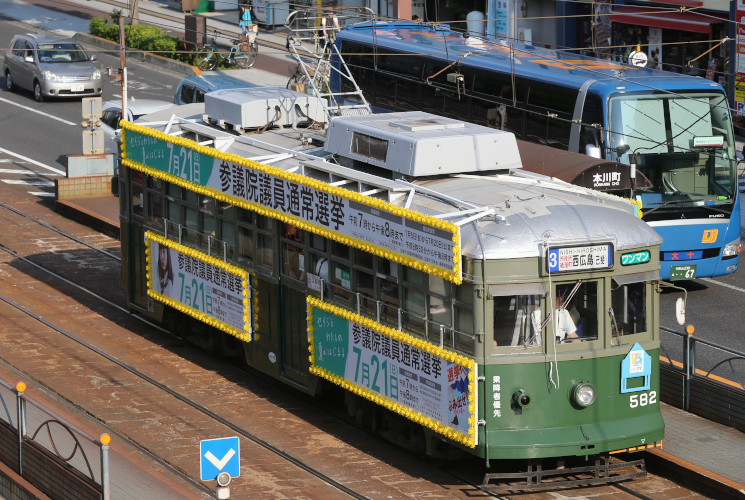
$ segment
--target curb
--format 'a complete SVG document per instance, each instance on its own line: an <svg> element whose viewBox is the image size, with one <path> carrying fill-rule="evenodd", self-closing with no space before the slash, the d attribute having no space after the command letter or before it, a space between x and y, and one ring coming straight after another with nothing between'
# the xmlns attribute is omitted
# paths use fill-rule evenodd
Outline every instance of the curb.
<svg viewBox="0 0 745 500"><path fill-rule="evenodd" d="M648 470L660 475L675 479L680 484L698 491L703 494L710 495L722 499L745 499L745 485L705 469L697 465L658 449L653 449L645 452L645 456Z"/></svg>
<svg viewBox="0 0 745 500"><path fill-rule="evenodd" d="M188 64L140 50L134 49L128 47L126 50L127 57L136 59L168 70L186 75L194 75L198 74L194 67ZM86 33L77 32L73 38L77 41L87 45L91 45L103 49L107 52L111 52L114 55L118 55L120 51L120 47L119 43L108 40Z"/></svg>

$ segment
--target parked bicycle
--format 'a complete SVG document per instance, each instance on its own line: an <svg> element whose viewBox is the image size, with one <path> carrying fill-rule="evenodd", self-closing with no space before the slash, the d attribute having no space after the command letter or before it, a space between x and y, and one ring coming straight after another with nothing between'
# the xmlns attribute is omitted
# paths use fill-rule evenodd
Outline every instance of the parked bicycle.
<svg viewBox="0 0 745 500"><path fill-rule="evenodd" d="M299 92L306 93L308 88L309 82L308 77L302 69L300 64L296 64L294 73L290 77L285 88Z"/></svg>
<svg viewBox="0 0 745 500"><path fill-rule="evenodd" d="M231 65L237 65L245 69L252 67L256 60L258 53L258 45L255 39L250 42L246 37L242 36L237 40L232 40L233 44L227 52L221 51L215 41L219 33L215 30L211 43L205 46L196 53L195 60L195 65L202 70L211 70L215 68L221 60L225 60Z"/></svg>

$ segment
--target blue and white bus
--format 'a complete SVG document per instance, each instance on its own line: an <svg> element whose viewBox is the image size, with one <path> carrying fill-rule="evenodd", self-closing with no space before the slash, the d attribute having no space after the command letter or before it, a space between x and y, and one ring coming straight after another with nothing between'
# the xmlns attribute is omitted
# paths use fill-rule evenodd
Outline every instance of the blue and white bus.
<svg viewBox="0 0 745 500"><path fill-rule="evenodd" d="M511 131L521 139L628 165L626 169L597 173L593 178L596 189L613 191L641 202L644 219L665 238L660 253L662 279L673 280L723 275L737 271L741 246L741 222L737 180L735 140L725 92L719 84L706 79L645 68L522 44L509 44L502 40L469 37L444 25L435 26L409 22L377 22L354 25L340 30L336 44L355 80L374 109L396 111L420 110ZM331 85L334 92L352 91L354 83L333 73Z"/></svg>

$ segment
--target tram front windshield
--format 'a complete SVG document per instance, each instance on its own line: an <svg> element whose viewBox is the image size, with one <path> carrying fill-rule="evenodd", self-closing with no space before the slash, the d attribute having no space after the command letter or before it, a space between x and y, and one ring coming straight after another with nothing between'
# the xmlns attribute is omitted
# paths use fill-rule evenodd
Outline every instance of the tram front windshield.
<svg viewBox="0 0 745 500"><path fill-rule="evenodd" d="M611 304L603 305L603 295L601 291L605 281L578 281L556 284L550 294L499 295L493 296L494 312L493 347L516 346L530 347L543 344L546 339L552 339L558 344L594 341L603 338L604 331L614 337L647 332L648 328L646 282L619 283L614 279L611 286L610 296ZM554 304L544 313L548 303Z"/></svg>
<svg viewBox="0 0 745 500"><path fill-rule="evenodd" d="M725 96L720 93L633 93L612 97L610 101L610 152L612 160L630 164L632 153L635 157L637 167L651 182L652 186L634 191L635 195L645 209L667 206L731 205L734 201L736 185L736 152L730 117Z"/></svg>

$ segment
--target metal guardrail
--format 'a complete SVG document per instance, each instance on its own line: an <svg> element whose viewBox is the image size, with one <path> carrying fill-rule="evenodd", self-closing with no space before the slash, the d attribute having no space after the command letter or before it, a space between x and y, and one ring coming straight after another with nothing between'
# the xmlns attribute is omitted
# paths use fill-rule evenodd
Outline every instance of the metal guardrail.
<svg viewBox="0 0 745 500"><path fill-rule="evenodd" d="M668 403L711 420L740 429L745 431L745 353L736 350L708 340L698 338L691 334L661 327L661 373L660 378L662 398ZM665 343L666 338L672 340Z"/></svg>
<svg viewBox="0 0 745 500"><path fill-rule="evenodd" d="M89 485L96 485L99 489L99 498L110 499L109 473L108 466L109 434L103 434L98 438L93 437L67 423L42 405L36 403L25 396L26 384L20 381L13 389L6 382L0 381L0 419L17 432L17 457L14 461L19 475L44 491L43 485L35 484L38 473L38 454L32 450L36 449L45 450L47 459L70 467L79 473L79 479L71 478L63 489L63 485L54 485L62 490L67 489L74 491L80 480ZM86 489L90 487L81 483L80 488ZM53 492L45 492L53 497Z"/></svg>

